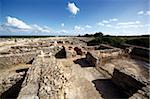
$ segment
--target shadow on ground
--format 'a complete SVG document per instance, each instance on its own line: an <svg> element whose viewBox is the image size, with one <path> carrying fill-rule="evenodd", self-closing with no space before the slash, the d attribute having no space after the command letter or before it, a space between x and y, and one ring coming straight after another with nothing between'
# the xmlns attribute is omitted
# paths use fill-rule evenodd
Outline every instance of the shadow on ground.
<svg viewBox="0 0 150 99"><path fill-rule="evenodd" d="M25 72L25 73L22 79L16 82L16 84L15 84L6 91L5 92L1 94L0 99L17 99L17 98L22 87L21 87L24 80L27 72L28 70L28 68L23 69L17 70L16 71L17 73L21 72Z"/></svg>
<svg viewBox="0 0 150 99"><path fill-rule="evenodd" d="M121 99L119 98L123 99L122 98L126 99L130 97L124 93L123 90L116 86L111 80L112 79L96 79L98 80L94 80L91 82L95 85L97 92L98 90L100 94L101 94L104 99L119 99L117 98Z"/></svg>
<svg viewBox="0 0 150 99"><path fill-rule="evenodd" d="M91 65L86 59L87 58L82 58L80 59L79 59L72 61L76 64L78 64L82 67L95 67Z"/></svg>

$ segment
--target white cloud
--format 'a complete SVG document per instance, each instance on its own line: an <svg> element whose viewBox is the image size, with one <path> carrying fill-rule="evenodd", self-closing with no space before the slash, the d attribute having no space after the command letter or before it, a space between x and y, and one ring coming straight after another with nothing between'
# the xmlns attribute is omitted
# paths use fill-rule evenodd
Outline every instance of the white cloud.
<svg viewBox="0 0 150 99"><path fill-rule="evenodd" d="M138 28L145 27L145 25L142 25L140 21L132 21L134 22L130 21L132 22L122 22L118 23L111 25L113 24L104 24L100 22L98 24L99 26L103 26L109 28L121 29L122 27L122 29L125 28Z"/></svg>
<svg viewBox="0 0 150 99"><path fill-rule="evenodd" d="M119 28L140 28L145 26L146 25L142 25L140 21L136 21L132 22L123 22L117 23L117 25L113 27L116 28L118 29Z"/></svg>
<svg viewBox="0 0 150 99"><path fill-rule="evenodd" d="M150 16L150 11L144 11L146 12L142 11L140 11L136 14L141 15Z"/></svg>
<svg viewBox="0 0 150 99"><path fill-rule="evenodd" d="M70 33L66 30L61 30L57 32L59 33L58 34L64 35L65 34Z"/></svg>
<svg viewBox="0 0 150 99"><path fill-rule="evenodd" d="M100 22L96 25L103 26L104 26L104 24Z"/></svg>
<svg viewBox="0 0 150 99"><path fill-rule="evenodd" d="M64 27L66 25L63 23L62 22L61 27Z"/></svg>
<svg viewBox="0 0 150 99"><path fill-rule="evenodd" d="M106 27L113 27L109 24L107 24Z"/></svg>
<svg viewBox="0 0 150 99"><path fill-rule="evenodd" d="M6 19L7 19L6 22L6 24L4 25L8 26L20 29L31 29L31 27L21 20L19 20L19 19L8 16Z"/></svg>
<svg viewBox="0 0 150 99"><path fill-rule="evenodd" d="M88 25L86 25L85 28L92 28L92 26Z"/></svg>
<svg viewBox="0 0 150 99"><path fill-rule="evenodd" d="M42 27L36 24L35 24L33 25L32 26L32 30L33 32L37 32L50 33L51 31L51 29L47 26Z"/></svg>
<svg viewBox="0 0 150 99"><path fill-rule="evenodd" d="M80 12L80 10L74 3L70 3L70 1L67 6L68 6L69 11L74 15L76 15L79 10Z"/></svg>
<svg viewBox="0 0 150 99"><path fill-rule="evenodd" d="M114 18L113 19L109 19L110 22L114 22L119 20L115 18Z"/></svg>
<svg viewBox="0 0 150 99"><path fill-rule="evenodd" d="M122 22L116 24L118 25L129 25L140 24L140 21L136 21L134 22Z"/></svg>
<svg viewBox="0 0 150 99"><path fill-rule="evenodd" d="M96 24L100 26L105 26L109 23L115 22L119 20L116 18L112 18L108 20L103 20L100 22ZM110 25L106 26L109 27L109 26Z"/></svg>
<svg viewBox="0 0 150 99"><path fill-rule="evenodd" d="M144 11L139 11L138 13L139 15L143 15L144 13Z"/></svg>
<svg viewBox="0 0 150 99"><path fill-rule="evenodd" d="M109 21L105 20L103 20L102 23L109 23Z"/></svg>
<svg viewBox="0 0 150 99"><path fill-rule="evenodd" d="M36 24L32 25L29 25L27 24L23 21L19 19L12 17L8 16L7 18L6 16L6 20L5 24L1 25L2 29L1 27L1 32L3 29L3 31L18 32L27 32L38 33L42 33L40 32L45 33L49 33L53 30L47 26L40 26Z"/></svg>
<svg viewBox="0 0 150 99"><path fill-rule="evenodd" d="M84 28L76 25L74 28L75 31L79 31L84 30Z"/></svg>
<svg viewBox="0 0 150 99"><path fill-rule="evenodd" d="M146 11L145 15L146 15L150 16L150 11Z"/></svg>
<svg viewBox="0 0 150 99"><path fill-rule="evenodd" d="M145 24L146 27L150 27L150 24Z"/></svg>

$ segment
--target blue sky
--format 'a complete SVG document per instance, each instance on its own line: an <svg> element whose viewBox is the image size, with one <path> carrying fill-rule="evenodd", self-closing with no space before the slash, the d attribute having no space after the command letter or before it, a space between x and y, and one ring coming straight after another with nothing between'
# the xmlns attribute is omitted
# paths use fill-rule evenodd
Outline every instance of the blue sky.
<svg viewBox="0 0 150 99"><path fill-rule="evenodd" d="M93 33L101 31L105 34L114 35L133 35L150 34L150 30L147 29L150 28L150 0L0 0L0 35L75 35L89 33Z"/></svg>

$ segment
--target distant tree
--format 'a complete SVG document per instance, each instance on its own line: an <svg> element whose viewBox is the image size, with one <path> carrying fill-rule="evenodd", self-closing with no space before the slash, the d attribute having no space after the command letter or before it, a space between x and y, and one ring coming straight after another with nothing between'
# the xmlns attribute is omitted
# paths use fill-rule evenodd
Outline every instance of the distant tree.
<svg viewBox="0 0 150 99"><path fill-rule="evenodd" d="M81 37L80 33L77 37Z"/></svg>
<svg viewBox="0 0 150 99"><path fill-rule="evenodd" d="M85 34L84 37L91 37L91 35L89 34Z"/></svg>
<svg viewBox="0 0 150 99"><path fill-rule="evenodd" d="M102 32L98 32L94 34L94 37L102 37L103 35L103 33Z"/></svg>

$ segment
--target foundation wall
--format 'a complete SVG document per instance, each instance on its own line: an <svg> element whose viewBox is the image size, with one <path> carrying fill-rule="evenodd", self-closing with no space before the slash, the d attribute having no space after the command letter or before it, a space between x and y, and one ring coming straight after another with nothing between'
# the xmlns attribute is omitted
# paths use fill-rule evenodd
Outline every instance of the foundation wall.
<svg viewBox="0 0 150 99"><path fill-rule="evenodd" d="M36 53L26 53L22 54L16 54L4 55L0 56L0 67L4 66L8 66L22 63L28 63L32 60L33 60L35 56L36 58Z"/></svg>
<svg viewBox="0 0 150 99"><path fill-rule="evenodd" d="M120 71L121 70L114 69L113 75L112 78L113 83L114 83L118 86L124 90L125 90L126 93L131 96L132 95L134 95L132 94L139 92L137 91L143 89L141 88L146 86L145 85L139 81L133 78L132 76ZM143 95L145 96L144 93Z"/></svg>
<svg viewBox="0 0 150 99"><path fill-rule="evenodd" d="M29 63L39 54L40 50L36 50L36 51L27 52L23 53L13 54L0 55L0 67L4 68L2 67L12 66L10 65L14 66L13 65L25 63L25 64L28 63ZM52 47L50 48L46 48L40 49L45 53L52 53L54 55L59 51L62 49L59 47Z"/></svg>
<svg viewBox="0 0 150 99"><path fill-rule="evenodd" d="M88 61L90 65L95 66L99 63L98 58L97 57L93 57L95 56L89 52L87 52L86 57L87 62Z"/></svg>

